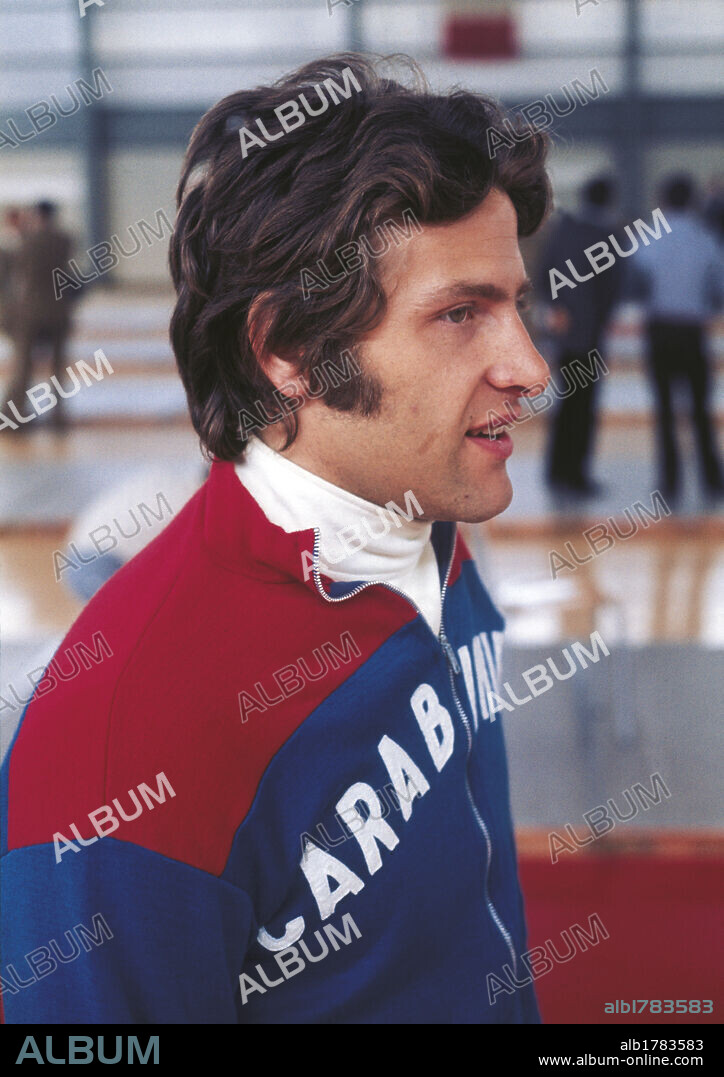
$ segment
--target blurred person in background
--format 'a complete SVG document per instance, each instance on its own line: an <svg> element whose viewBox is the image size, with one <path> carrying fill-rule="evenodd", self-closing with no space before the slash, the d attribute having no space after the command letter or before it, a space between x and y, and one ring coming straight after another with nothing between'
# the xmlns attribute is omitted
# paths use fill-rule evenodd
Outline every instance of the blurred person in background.
<svg viewBox="0 0 724 1077"><path fill-rule="evenodd" d="M705 223L714 234L720 245L724 240L724 177L718 177L710 182L708 191L705 201L703 215Z"/></svg>
<svg viewBox="0 0 724 1077"><path fill-rule="evenodd" d="M597 381L580 387L572 370L581 362L587 365L589 352L598 347L621 289L622 270L619 262L573 288L562 288L553 299L549 273L554 267L566 273L565 265L569 258L577 268L583 265L583 252L595 243L606 240L617 224L612 210L616 195L615 185L609 177L599 177L586 183L581 191L581 206L577 215L563 212L550 231L539 266L539 289L549 307L545 321L556 342L558 366L565 393L574 385L576 389L560 401L552 423L547 463L547 478L551 487L559 493L575 496L590 496L602 490L589 476L590 461L595 435Z"/></svg>
<svg viewBox="0 0 724 1077"><path fill-rule="evenodd" d="M15 366L7 397L23 413L23 398L31 383L38 348L49 344L52 352L52 372L60 381L65 361L66 345L71 326L71 298L66 296L56 299L54 288L53 269L65 267L72 252L72 238L56 225L56 207L52 202L42 201L35 206L29 218L14 259L14 294L17 298L16 312L13 318L13 335L15 346ZM50 419L59 429L65 425L64 401L59 397ZM18 432L23 431L35 424L19 424Z"/></svg>
<svg viewBox="0 0 724 1077"><path fill-rule="evenodd" d="M21 242L23 219L22 211L16 207L9 207L5 212L0 230L0 332L13 339L13 325L17 312L16 288L17 266L17 257Z"/></svg>
<svg viewBox="0 0 724 1077"><path fill-rule="evenodd" d="M706 333L709 321L721 306L724 278L721 248L714 236L695 214L695 190L693 182L687 175L668 177L661 187L659 199L671 231L662 244L651 244L638 252L634 269L643 292L648 343L648 366L656 401L659 480L661 492L673 501L680 495L680 464L675 432L676 417L672 401L673 389L678 381L686 382L690 393L701 475L706 492L711 496L722 495L724 484L710 408L711 379L706 348Z"/></svg>

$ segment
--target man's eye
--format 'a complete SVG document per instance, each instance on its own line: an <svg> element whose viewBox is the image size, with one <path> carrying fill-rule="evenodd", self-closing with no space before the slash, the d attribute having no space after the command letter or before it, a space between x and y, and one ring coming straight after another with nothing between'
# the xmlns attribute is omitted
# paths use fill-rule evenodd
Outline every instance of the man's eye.
<svg viewBox="0 0 724 1077"><path fill-rule="evenodd" d="M443 315L443 319L449 319L450 323L457 325L463 324L468 320L467 316L471 314L473 310L468 306L463 306L447 312Z"/></svg>
<svg viewBox="0 0 724 1077"><path fill-rule="evenodd" d="M522 312L530 309L530 298L526 296L527 297L522 298L517 301L517 309Z"/></svg>

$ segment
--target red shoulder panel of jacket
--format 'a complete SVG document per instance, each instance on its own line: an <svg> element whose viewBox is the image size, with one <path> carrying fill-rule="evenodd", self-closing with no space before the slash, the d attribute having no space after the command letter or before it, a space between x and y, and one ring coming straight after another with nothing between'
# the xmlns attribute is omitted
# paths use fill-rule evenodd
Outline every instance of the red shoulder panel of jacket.
<svg viewBox="0 0 724 1077"><path fill-rule="evenodd" d="M78 844L70 825L86 840L97 836L89 815L96 812L97 826L114 836L216 874L223 872L235 833L245 817L268 763L306 717L392 635L417 616L406 599L383 587L372 587L341 603L329 603L306 581L301 556L314 532L287 534L269 522L228 466L215 465L207 483L145 549L117 572L86 606L60 647L25 714L9 764L8 848L51 842L56 833Z"/></svg>

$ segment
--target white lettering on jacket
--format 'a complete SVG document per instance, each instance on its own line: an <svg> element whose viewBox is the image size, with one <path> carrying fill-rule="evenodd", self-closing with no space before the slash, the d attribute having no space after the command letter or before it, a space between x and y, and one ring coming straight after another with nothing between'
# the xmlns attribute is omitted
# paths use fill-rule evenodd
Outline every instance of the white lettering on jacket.
<svg viewBox="0 0 724 1077"><path fill-rule="evenodd" d="M384 865L384 852L392 853L399 843L399 838L390 824L384 821L377 792L367 782L353 782L336 803L338 813L359 845L369 874L373 874ZM360 893L365 882L340 859L318 845L305 833L300 867L309 885L322 921L332 916L337 906L347 895ZM458 651L475 729L478 730L478 708L485 719L489 719L488 700L499 675L502 632L481 633ZM455 728L450 714L431 685L421 682L410 696L410 706L428 751L431 763L437 772L441 771L452 755L455 741ZM408 822L413 813L413 801L426 795L431 787L422 770L406 751L390 736L384 734L376 747L399 799L400 814ZM297 917L285 926L284 940L300 937L305 927L303 917ZM259 943L269 949L277 949L279 942L262 927L256 936ZM366 809L365 816L357 809L360 802Z"/></svg>

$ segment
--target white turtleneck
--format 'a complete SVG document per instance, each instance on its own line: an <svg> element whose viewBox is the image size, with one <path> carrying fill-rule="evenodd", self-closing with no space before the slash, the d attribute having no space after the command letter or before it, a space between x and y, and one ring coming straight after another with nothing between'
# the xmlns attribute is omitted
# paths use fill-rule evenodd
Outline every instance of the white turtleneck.
<svg viewBox="0 0 724 1077"><path fill-rule="evenodd" d="M319 555L321 572L336 581L362 580L386 583L402 591L418 608L436 635L439 633L441 616L441 588L437 562L431 542L431 524L417 519L409 520L330 483L274 451L257 437L251 437L244 458L235 468L238 478L258 503L269 520L288 533L318 527L320 534Z"/></svg>

